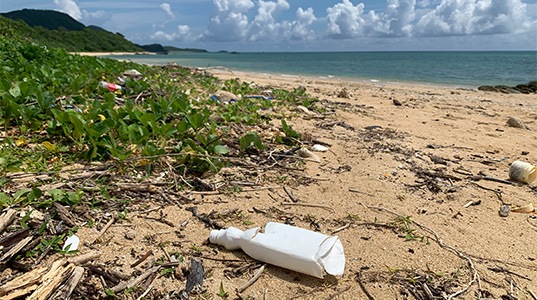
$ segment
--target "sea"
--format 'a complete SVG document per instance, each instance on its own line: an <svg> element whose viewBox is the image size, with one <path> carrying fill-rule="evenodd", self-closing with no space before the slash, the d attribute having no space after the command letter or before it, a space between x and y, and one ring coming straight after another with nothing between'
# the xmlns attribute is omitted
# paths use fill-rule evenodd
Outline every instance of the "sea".
<svg viewBox="0 0 537 300"><path fill-rule="evenodd" d="M504 85L513 86L537 80L537 51L437 51L431 52L417 51L415 52L263 52L258 53L248 52L233 53L229 52L171 52L166 55L134 55L110 56L115 59L128 60L144 64L163 65L174 63L187 67L204 68L223 68L239 72L252 72L297 77L301 76L378 82L415 83L454 86L473 88L483 85Z"/></svg>

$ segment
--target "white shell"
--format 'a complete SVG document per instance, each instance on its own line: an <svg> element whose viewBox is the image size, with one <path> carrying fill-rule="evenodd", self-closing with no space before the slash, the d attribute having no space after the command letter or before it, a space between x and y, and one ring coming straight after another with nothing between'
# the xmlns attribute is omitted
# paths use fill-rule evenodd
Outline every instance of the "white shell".
<svg viewBox="0 0 537 300"><path fill-rule="evenodd" d="M320 162L321 161L319 156L318 156L307 149L305 148L301 148L301 149L297 151L297 154L301 157L303 158L307 158L311 159L316 162Z"/></svg>
<svg viewBox="0 0 537 300"><path fill-rule="evenodd" d="M318 152L324 152L328 151L328 148L324 146L319 144L315 144L314 146L313 144L312 150Z"/></svg>
<svg viewBox="0 0 537 300"><path fill-rule="evenodd" d="M62 250L65 251L67 250L68 247L68 251L73 251L77 250L80 242L79 238L75 235L71 235L73 236L68 237L64 244Z"/></svg>

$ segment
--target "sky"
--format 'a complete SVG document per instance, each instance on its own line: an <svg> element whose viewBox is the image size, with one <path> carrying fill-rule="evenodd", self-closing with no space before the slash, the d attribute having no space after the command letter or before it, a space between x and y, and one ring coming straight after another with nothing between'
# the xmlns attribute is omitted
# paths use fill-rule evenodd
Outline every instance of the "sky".
<svg viewBox="0 0 537 300"><path fill-rule="evenodd" d="M134 1L118 0L114 1L94 0L0 0L0 12L7 12L24 8L37 9L51 9L64 12L86 25L96 25L112 32L119 32L131 41L140 44L157 43L185 48L199 48L215 51L223 50L232 51L381 51L444 50L537 50L537 0L308 0L168 0L160 1L146 0Z"/></svg>

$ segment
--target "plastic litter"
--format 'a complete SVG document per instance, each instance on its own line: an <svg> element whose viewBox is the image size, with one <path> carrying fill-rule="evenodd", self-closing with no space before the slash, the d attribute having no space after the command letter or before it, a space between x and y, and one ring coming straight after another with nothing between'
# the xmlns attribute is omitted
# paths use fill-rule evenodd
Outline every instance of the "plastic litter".
<svg viewBox="0 0 537 300"><path fill-rule="evenodd" d="M529 203L529 204L517 207L511 209L511 212L522 213L531 213L535 212L535 208L533 204L534 203Z"/></svg>
<svg viewBox="0 0 537 300"><path fill-rule="evenodd" d="M123 73L124 76L129 77L136 79L142 77L142 73L135 69L130 69L132 70L128 70Z"/></svg>
<svg viewBox="0 0 537 300"><path fill-rule="evenodd" d="M73 251L77 250L80 242L79 238L75 235L71 235L73 236L68 237L64 244L63 248L62 246L62 251Z"/></svg>
<svg viewBox="0 0 537 300"><path fill-rule="evenodd" d="M105 81L101 81L99 84L99 86L103 88L107 88L108 90L112 92L121 91L123 90L123 88L122 86L117 84L111 83Z"/></svg>
<svg viewBox="0 0 537 300"><path fill-rule="evenodd" d="M211 231L209 241L214 244L222 245L228 250L234 250L241 249L252 258L287 269L321 278L326 274L337 275L343 275L345 264L345 257L342 244L337 236L329 236L316 232L280 223L268 222L263 233L259 227L242 231L234 227Z"/></svg>
<svg viewBox="0 0 537 300"><path fill-rule="evenodd" d="M529 163L516 160L512 163L509 169L509 179L517 181L524 183L530 184L537 179L537 171L536 167Z"/></svg>

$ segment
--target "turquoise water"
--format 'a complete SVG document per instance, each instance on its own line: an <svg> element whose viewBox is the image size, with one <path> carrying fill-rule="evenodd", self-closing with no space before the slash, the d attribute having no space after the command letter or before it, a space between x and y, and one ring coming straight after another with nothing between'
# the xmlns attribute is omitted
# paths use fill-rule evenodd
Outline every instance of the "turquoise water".
<svg viewBox="0 0 537 300"><path fill-rule="evenodd" d="M165 55L143 55L113 56L118 59L127 59L137 62L151 64L162 65L173 62L187 67L225 67L233 70L275 74L315 76L365 80L377 80L381 82L414 82L476 87L482 85L515 85L537 80L537 51L480 52L336 52L242 53L237 54L225 53L194 53L176 52Z"/></svg>

